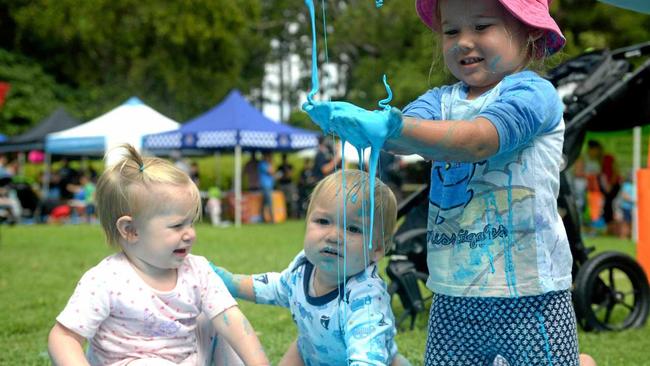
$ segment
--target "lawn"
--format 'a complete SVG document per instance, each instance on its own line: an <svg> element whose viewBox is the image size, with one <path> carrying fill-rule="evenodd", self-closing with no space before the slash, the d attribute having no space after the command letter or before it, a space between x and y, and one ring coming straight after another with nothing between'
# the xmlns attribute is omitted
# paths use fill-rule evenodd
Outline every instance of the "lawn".
<svg viewBox="0 0 650 366"><path fill-rule="evenodd" d="M46 338L56 316L62 309L81 275L111 252L104 242L99 226L0 226L0 341L0 365L50 365L46 350ZM198 226L198 242L192 252L203 255L234 272L249 273L283 269L301 248L304 224L299 221L274 226L262 225L246 226L238 230L234 228L218 229L203 225ZM579 333L581 351L591 354L601 366L649 366L650 325L641 329L616 333ZM289 312L284 309L242 302L241 307L252 323L273 362L277 362L287 346L295 337L295 330ZM426 334L426 317L421 315L415 330L398 333L397 340L400 351L415 365L421 365ZM588 238L588 244L596 246L598 250L618 250L634 255L634 243L610 238Z"/></svg>

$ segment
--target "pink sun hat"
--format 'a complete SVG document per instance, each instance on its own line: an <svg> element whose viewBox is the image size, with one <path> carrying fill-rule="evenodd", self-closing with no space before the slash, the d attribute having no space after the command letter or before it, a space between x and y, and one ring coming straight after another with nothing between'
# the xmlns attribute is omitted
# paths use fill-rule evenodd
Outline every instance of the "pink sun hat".
<svg viewBox="0 0 650 366"><path fill-rule="evenodd" d="M535 56L539 58L546 56L550 56L560 50L564 45L566 40L554 19L549 14L549 0L498 0L512 15L525 24L531 27L544 30L545 32L543 48L544 52L540 52ZM437 32L441 31L439 21L434 15L438 5L438 0L416 0L416 11L423 22L431 29Z"/></svg>

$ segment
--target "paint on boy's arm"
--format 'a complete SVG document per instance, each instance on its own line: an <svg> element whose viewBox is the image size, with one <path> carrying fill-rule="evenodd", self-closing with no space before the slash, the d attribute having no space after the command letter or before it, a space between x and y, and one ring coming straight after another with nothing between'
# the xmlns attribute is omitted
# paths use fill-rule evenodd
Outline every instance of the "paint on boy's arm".
<svg viewBox="0 0 650 366"><path fill-rule="evenodd" d="M223 321L226 326L230 326L230 322L228 318L227 314L224 313L223 317Z"/></svg>

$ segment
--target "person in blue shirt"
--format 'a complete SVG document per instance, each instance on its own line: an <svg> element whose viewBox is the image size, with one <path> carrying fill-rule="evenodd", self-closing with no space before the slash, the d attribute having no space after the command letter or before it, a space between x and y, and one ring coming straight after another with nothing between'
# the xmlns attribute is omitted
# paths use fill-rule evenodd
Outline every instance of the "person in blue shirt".
<svg viewBox="0 0 650 366"><path fill-rule="evenodd" d="M275 182L273 164L272 166L273 156L270 151L263 152L263 159L259 162L258 167L259 182L262 192L262 198L261 217L262 221L267 221L265 214L265 209L268 213L268 222L274 223L274 217L272 195Z"/></svg>
<svg viewBox="0 0 650 366"><path fill-rule="evenodd" d="M532 61L543 59L562 49L565 40L558 26L550 15L547 0L416 0L416 8L422 21L441 37L442 53L447 69L458 79L458 83L432 88L400 111L396 108L368 111L346 102L309 101L302 107L326 133L334 133L357 147L377 147L403 154L418 154L432 161L427 236L428 287L435 293L431 307L424 365L491 365L498 354L511 365L555 365L574 366L579 364L576 321L571 299L572 259L568 241L557 207L564 132L563 105L552 84L527 68Z"/></svg>
<svg viewBox="0 0 650 366"><path fill-rule="evenodd" d="M298 342L292 343L279 365L391 365L408 365L407 360L398 355L394 338L396 331L389 295L385 284L378 274L377 263L392 246L392 235L396 222L396 200L389 188L379 180L375 180L375 227L372 244L367 244L369 221L369 201L368 174L360 170L348 169L327 176L317 184L312 195L307 214L304 248L281 273L272 272L253 275L234 275L220 267L213 267L222 278L233 296L262 304L269 304L289 308L298 330ZM345 201L345 213L341 206Z"/></svg>

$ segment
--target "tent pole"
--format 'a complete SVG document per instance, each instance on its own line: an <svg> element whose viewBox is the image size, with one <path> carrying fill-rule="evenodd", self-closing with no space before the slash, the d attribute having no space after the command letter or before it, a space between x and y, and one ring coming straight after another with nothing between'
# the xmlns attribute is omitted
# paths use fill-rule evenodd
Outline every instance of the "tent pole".
<svg viewBox="0 0 650 366"><path fill-rule="evenodd" d="M219 165L220 161L219 160L220 153L219 155L218 149L214 151L215 167L215 180L214 182L215 186L220 188L222 187L221 180Z"/></svg>
<svg viewBox="0 0 650 366"><path fill-rule="evenodd" d="M633 159L632 180L635 188L637 186L637 172L641 167L641 148L642 130L640 126L633 127ZM636 205L634 205L632 217L632 225L631 232L633 241L636 242L638 241L638 211Z"/></svg>
<svg viewBox="0 0 650 366"><path fill-rule="evenodd" d="M86 156L82 156L81 165L82 171L88 171L88 157Z"/></svg>
<svg viewBox="0 0 650 366"><path fill-rule="evenodd" d="M235 146L234 178L235 200L235 225L238 229L241 225L241 218L242 214L241 209L242 194L241 187L241 154L242 150L240 144Z"/></svg>
<svg viewBox="0 0 650 366"><path fill-rule="evenodd" d="M51 161L51 155L48 153L45 154L44 163L44 169L42 186L43 198L46 199L49 195L49 187L51 179L50 175Z"/></svg>
<svg viewBox="0 0 650 366"><path fill-rule="evenodd" d="M18 162L18 175L24 177L25 175L24 173L25 169L26 159L25 152L21 151L22 152L19 152L17 156Z"/></svg>

